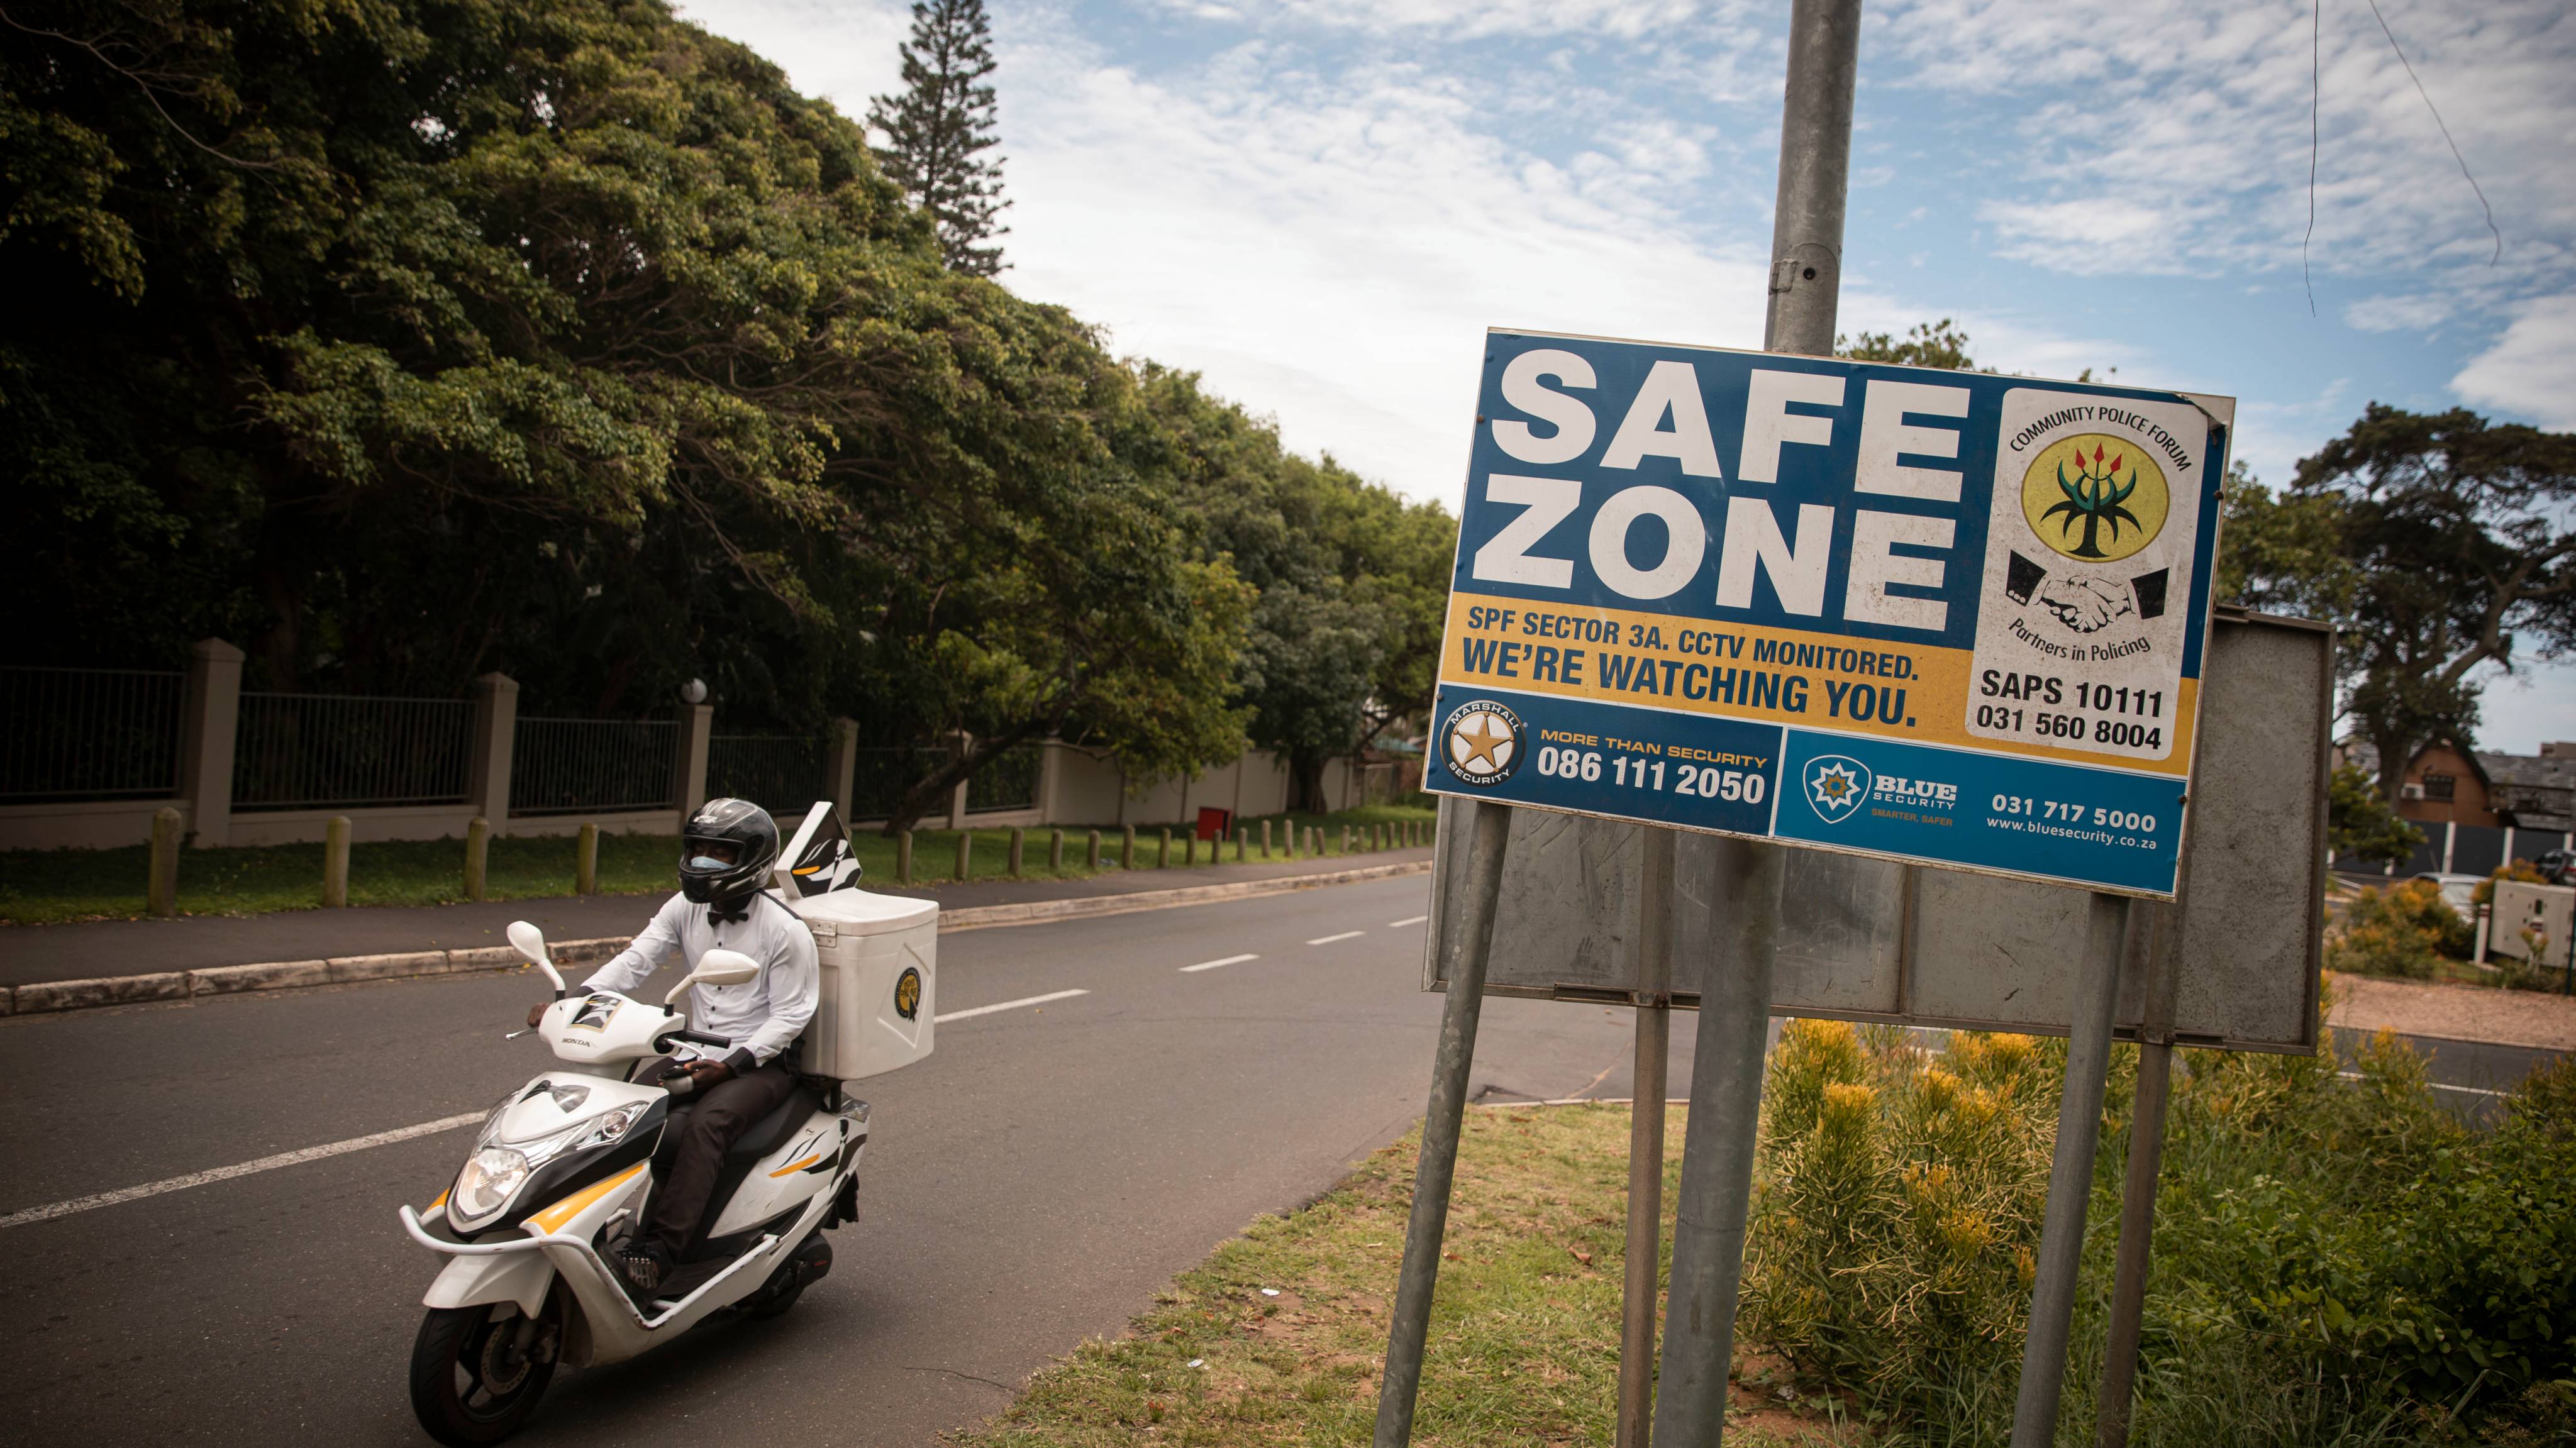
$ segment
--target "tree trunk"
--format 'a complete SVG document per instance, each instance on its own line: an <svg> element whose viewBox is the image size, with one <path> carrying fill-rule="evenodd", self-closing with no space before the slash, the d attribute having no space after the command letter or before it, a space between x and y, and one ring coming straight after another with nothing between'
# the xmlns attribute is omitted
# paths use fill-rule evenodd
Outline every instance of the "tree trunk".
<svg viewBox="0 0 2576 1448"><path fill-rule="evenodd" d="M1052 726L1053 721L1033 721L988 738L976 738L964 752L954 754L927 778L908 789L880 832L889 839L913 827L935 806L943 805L959 782L968 780L995 757L1036 737Z"/></svg>
<svg viewBox="0 0 2576 1448"><path fill-rule="evenodd" d="M2394 734L2384 735L2373 734L2370 741L2379 752L2380 766L2378 783L2383 797L2393 808L2397 807L2406 770L2412 761L2416 742Z"/></svg>
<svg viewBox="0 0 2576 1448"><path fill-rule="evenodd" d="M1290 795L1289 808L1293 811L1321 814L1330 813L1322 788L1321 777L1327 760L1320 752L1300 750L1290 754Z"/></svg>

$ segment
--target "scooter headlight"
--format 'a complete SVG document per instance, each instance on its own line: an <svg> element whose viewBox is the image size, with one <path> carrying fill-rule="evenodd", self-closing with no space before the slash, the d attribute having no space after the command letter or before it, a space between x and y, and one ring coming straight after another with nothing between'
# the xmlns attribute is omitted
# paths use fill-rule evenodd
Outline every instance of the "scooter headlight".
<svg viewBox="0 0 2576 1448"><path fill-rule="evenodd" d="M526 1181L534 1164L519 1150L497 1146L487 1146L476 1151L460 1174L452 1200L459 1216L466 1219L486 1218L500 1211Z"/></svg>
<svg viewBox="0 0 2576 1448"><path fill-rule="evenodd" d="M458 1179L451 1201L452 1216L465 1224L478 1223L502 1211L535 1171L569 1151L588 1150L620 1142L649 1111L650 1102L629 1102L538 1138L506 1143L493 1139L498 1129L497 1114Z"/></svg>

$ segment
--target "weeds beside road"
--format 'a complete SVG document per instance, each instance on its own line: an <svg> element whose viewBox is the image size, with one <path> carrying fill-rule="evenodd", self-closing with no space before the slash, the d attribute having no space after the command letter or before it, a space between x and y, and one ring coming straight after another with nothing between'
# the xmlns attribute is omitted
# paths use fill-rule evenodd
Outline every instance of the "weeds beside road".
<svg viewBox="0 0 2576 1448"><path fill-rule="evenodd" d="M95 850L0 851L0 922L26 924L141 917L146 909L147 846ZM310 843L181 851L178 896L180 913L238 915L318 908L324 846ZM351 847L349 901L352 906L429 905L463 900L463 844L460 840L358 843ZM488 846L486 900L564 897L574 894L576 840L566 837L495 837ZM664 893L673 888L678 840L668 835L602 834L599 845L599 894ZM1329 814L1270 815L1276 859L1283 856L1287 827L1318 826L1327 836L1326 854L1340 856L1340 828L1428 822L1435 812L1424 805L1382 804ZM1119 870L1120 829L1106 826L1100 871L1087 867L1087 827L1067 827L1063 869L1048 868L1049 828L1029 828L1024 835L1024 878L1083 878ZM954 880L958 831L922 830L913 836L913 879L919 885ZM979 880L1007 878L1010 829L972 829L972 876ZM890 838L864 828L852 841L872 888L896 880L897 844ZM1156 869L1163 826L1138 828L1137 869ZM1259 861L1262 818L1240 821L1250 829L1248 860ZM1169 864L1183 864L1181 830L1176 827Z"/></svg>

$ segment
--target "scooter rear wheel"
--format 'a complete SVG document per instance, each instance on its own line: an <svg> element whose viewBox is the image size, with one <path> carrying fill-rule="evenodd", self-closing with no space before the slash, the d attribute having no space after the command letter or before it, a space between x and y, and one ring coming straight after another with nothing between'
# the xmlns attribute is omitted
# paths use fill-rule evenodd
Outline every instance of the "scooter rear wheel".
<svg viewBox="0 0 2576 1448"><path fill-rule="evenodd" d="M417 1420L431 1437L454 1448L498 1443L516 1434L528 1422L552 1377L561 1345L561 1303L551 1296L533 1324L513 1303L437 1309L426 1312L413 1350L409 1386Z"/></svg>

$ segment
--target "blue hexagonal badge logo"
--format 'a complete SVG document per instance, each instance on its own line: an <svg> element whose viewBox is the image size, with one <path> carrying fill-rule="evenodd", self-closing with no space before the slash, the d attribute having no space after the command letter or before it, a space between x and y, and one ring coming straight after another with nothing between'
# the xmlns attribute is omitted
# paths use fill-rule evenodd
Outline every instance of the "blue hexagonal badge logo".
<svg viewBox="0 0 2576 1448"><path fill-rule="evenodd" d="M1806 765L1802 775L1803 791L1808 803L1822 820L1830 824L1839 824L1855 813L1868 798L1874 785L1874 775L1868 767L1847 756L1826 755L1816 757Z"/></svg>

